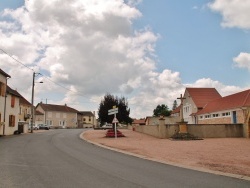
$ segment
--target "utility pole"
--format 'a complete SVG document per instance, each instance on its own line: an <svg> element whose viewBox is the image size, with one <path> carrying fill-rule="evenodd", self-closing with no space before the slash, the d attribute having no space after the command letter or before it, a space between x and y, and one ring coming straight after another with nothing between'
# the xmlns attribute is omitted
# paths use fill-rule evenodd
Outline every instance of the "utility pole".
<svg viewBox="0 0 250 188"><path fill-rule="evenodd" d="M34 116L34 92L35 78L35 74L37 73L33 72L33 76L32 87L32 96L31 101L32 105L31 110L31 133L33 133L33 126L34 118L33 120Z"/></svg>
<svg viewBox="0 0 250 188"><path fill-rule="evenodd" d="M33 72L33 76L32 87L32 92L31 105L32 103L31 112L31 133L33 133L33 129L34 119L34 93L35 79L36 74L40 74L41 73L37 73ZM42 81L38 83L44 83Z"/></svg>

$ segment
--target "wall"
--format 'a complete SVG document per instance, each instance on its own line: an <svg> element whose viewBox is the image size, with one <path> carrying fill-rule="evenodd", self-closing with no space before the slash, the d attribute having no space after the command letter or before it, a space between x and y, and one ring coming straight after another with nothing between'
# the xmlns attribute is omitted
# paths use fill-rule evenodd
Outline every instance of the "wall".
<svg viewBox="0 0 250 188"><path fill-rule="evenodd" d="M135 131L152 136L157 138L161 138L161 133L160 135L159 126L161 125L149 125L145 126L135 126ZM164 137L162 138L169 138L177 132L179 131L179 128L177 124L167 124L169 125L164 125L163 133L164 131Z"/></svg>
<svg viewBox="0 0 250 188"><path fill-rule="evenodd" d="M180 116L167 116L169 117L164 117L165 121L165 124L175 124L175 123L180 121ZM146 122L147 127L149 125L150 125L154 126L159 125L159 118L161 117L147 117Z"/></svg>
<svg viewBox="0 0 250 188"><path fill-rule="evenodd" d="M192 134L195 136L202 138L228 138L239 137L243 137L243 125L241 124L208 124L202 124L204 125L198 124L187 124L188 128L188 133ZM179 127L178 124L165 124L163 128L161 130L164 134L164 136L162 137L162 134L160 132L160 125L134 126L135 131L145 134L160 138L169 138L179 131Z"/></svg>
<svg viewBox="0 0 250 188"><path fill-rule="evenodd" d="M224 138L239 137L243 137L243 124L205 124L201 125L195 124L188 124L188 131L189 133L202 138Z"/></svg>

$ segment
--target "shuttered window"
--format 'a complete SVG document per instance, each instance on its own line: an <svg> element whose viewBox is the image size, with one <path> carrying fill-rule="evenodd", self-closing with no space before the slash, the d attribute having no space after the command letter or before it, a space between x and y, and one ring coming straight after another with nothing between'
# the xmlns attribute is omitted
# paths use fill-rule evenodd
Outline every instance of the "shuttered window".
<svg viewBox="0 0 250 188"><path fill-rule="evenodd" d="M14 127L15 125L15 116L13 115L9 115L9 127Z"/></svg>
<svg viewBox="0 0 250 188"><path fill-rule="evenodd" d="M15 96L12 95L11 98L11 107L14 108L15 106Z"/></svg>
<svg viewBox="0 0 250 188"><path fill-rule="evenodd" d="M3 82L0 82L0 95L4 97L5 96L6 86Z"/></svg>

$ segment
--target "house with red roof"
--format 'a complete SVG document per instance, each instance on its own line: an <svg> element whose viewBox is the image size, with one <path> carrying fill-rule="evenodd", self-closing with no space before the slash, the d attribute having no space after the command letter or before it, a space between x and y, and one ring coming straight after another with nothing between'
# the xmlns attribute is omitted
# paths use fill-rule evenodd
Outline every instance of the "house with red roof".
<svg viewBox="0 0 250 188"><path fill-rule="evenodd" d="M230 95L223 97L219 94L215 88L186 88L183 101L183 115L184 121L188 122L188 124L243 124L244 134L246 137L250 137L250 89Z"/></svg>
<svg viewBox="0 0 250 188"><path fill-rule="evenodd" d="M196 113L201 110L210 102L214 100L222 98L222 97L215 88L186 88L183 98L183 119L190 124L196 124L198 123L198 119L197 118Z"/></svg>
<svg viewBox="0 0 250 188"><path fill-rule="evenodd" d="M198 120L199 124L219 124L217 123L230 124L230 123L237 124L237 123L244 124L249 123L250 119L250 89L244 91L227 96L211 101L205 105L203 109L196 113L196 117L198 117Z"/></svg>
<svg viewBox="0 0 250 188"><path fill-rule="evenodd" d="M36 106L36 110L40 112L42 114L44 114L42 120L37 118L41 118L41 116L36 117L36 122L40 121L44 122L43 123L55 128L59 127L64 128L74 128L78 127L77 118L79 111L66 105L44 104L41 102Z"/></svg>

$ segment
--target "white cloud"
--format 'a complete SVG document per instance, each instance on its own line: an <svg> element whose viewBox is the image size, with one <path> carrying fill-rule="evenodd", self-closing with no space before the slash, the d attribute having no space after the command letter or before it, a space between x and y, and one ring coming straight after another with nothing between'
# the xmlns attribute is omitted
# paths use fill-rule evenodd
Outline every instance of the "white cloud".
<svg viewBox="0 0 250 188"><path fill-rule="evenodd" d="M132 26L133 20L140 17L141 13L134 7L140 0L133 1L111 0L74 0L65 2L64 0L54 0L46 1L34 0L25 2L25 6L14 10L5 10L4 15L13 18L0 21L0 47L25 65L19 64L5 54L0 52L0 67L13 77L7 82L29 100L31 92L32 73L31 69L37 72L41 72L43 76L35 77L38 82L41 78L44 83L35 85L35 102L48 100L48 103L66 104L79 110L97 110L102 97L108 92L115 95L127 97L132 117L143 117L152 115L154 108L159 104L167 104L171 109L174 101L184 92L185 86L182 82L179 73L167 69L157 73L155 47L160 35L153 33L148 27L135 32ZM191 85L199 87L216 87L225 93L239 89L232 86L226 86L210 79L202 79ZM25 66L31 67L28 70Z"/></svg>
<svg viewBox="0 0 250 188"><path fill-rule="evenodd" d="M244 68L248 69L249 73L250 71L250 53L240 53L237 57L233 58L234 63L235 61L236 66L240 68Z"/></svg>
<svg viewBox="0 0 250 188"><path fill-rule="evenodd" d="M223 19L222 26L225 27L236 27L244 29L250 29L250 23L249 19L250 15L250 1L248 0L216 0L212 3L209 3L208 6L214 11L218 12L222 15Z"/></svg>

